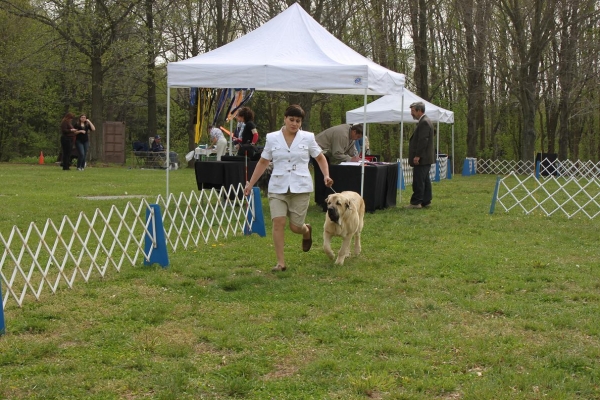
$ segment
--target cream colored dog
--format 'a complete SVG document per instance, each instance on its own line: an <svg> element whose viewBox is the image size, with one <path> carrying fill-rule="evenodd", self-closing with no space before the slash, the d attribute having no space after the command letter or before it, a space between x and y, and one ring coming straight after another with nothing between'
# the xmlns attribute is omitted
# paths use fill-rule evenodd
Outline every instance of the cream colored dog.
<svg viewBox="0 0 600 400"><path fill-rule="evenodd" d="M333 236L339 236L343 238L343 242L338 254L335 264L343 265L345 258L350 255L350 243L353 236L355 237L354 244L354 255L360 254L361 250L361 243L360 238L364 223L365 205L364 201L358 193L351 191L344 191L342 192L329 195L326 200L327 206L327 213L324 225L323 240L323 248L325 252L330 259L334 259L334 254L331 248L331 240Z"/></svg>

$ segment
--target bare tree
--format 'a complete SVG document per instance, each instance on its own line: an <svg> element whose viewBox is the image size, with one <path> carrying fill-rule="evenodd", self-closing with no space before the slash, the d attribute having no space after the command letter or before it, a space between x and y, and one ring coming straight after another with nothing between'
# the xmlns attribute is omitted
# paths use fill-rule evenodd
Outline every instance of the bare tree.
<svg viewBox="0 0 600 400"><path fill-rule="evenodd" d="M558 2L542 0L497 0L497 4L501 13L502 22L511 39L514 56L514 69L516 84L515 92L521 106L522 120L522 138L520 158L524 160L530 160L534 158L536 136L535 120L538 104L538 90L540 66L542 61L544 52L556 31L556 12Z"/></svg>
<svg viewBox="0 0 600 400"><path fill-rule="evenodd" d="M562 4L559 13L560 26L560 46L558 64L558 81L560 85L559 104L559 119L560 123L558 155L559 159L566 159L570 157L576 160L579 156L580 141L583 131L584 121L577 107L587 107L579 101L592 76L596 77L590 68L594 60L584 55L587 50L582 49L583 32L594 27L598 20L598 11L594 9L595 1L591 0L573 0ZM595 46L597 50L597 42Z"/></svg>
<svg viewBox="0 0 600 400"><path fill-rule="evenodd" d="M456 8L461 19L464 31L459 47L463 53L466 68L467 112L467 157L477 157L477 144L479 140L479 149L483 151L486 147L485 110L486 101L485 76L487 70L487 55L489 36L488 26L491 13L491 5L487 2L477 2L473 0L455 0Z"/></svg>
<svg viewBox="0 0 600 400"><path fill-rule="evenodd" d="M428 5L426 0L416 0L409 4L410 8L410 14L412 30L412 37L414 49L414 57L415 61L414 78L417 94L428 101L429 97L429 81L428 70L429 58L427 32L428 30Z"/></svg>

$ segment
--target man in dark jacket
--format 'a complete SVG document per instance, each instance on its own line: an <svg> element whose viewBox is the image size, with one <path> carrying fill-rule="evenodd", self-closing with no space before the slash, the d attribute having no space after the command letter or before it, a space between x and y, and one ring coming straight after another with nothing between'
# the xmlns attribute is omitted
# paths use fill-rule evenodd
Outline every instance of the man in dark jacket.
<svg viewBox="0 0 600 400"><path fill-rule="evenodd" d="M408 208L413 208L417 209L430 207L432 199L432 189L430 175L430 166L435 162L434 153L434 130L431 122L425 114L425 105L421 102L417 102L410 105L411 114L414 120L418 120L417 124L409 142L409 165L413 167L413 184L412 182L413 193Z"/></svg>

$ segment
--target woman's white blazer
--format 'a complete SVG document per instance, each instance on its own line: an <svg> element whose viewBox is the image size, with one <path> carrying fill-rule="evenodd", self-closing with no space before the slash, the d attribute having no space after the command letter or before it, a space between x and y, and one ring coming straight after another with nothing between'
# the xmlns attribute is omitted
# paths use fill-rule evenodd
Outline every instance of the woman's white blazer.
<svg viewBox="0 0 600 400"><path fill-rule="evenodd" d="M290 193L309 193L313 191L313 181L309 169L310 157L316 158L322 151L315 139L314 133L300 130L296 134L296 136L290 147L287 146L282 130L267 134L265 147L262 152L261 157L273 162L273 170L269 182L268 191L272 193L287 193L289 188Z"/></svg>

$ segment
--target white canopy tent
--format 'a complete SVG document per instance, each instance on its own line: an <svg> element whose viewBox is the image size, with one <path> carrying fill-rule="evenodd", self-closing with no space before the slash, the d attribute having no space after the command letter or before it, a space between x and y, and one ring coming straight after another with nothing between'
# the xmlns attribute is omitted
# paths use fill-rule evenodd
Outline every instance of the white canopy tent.
<svg viewBox="0 0 600 400"><path fill-rule="evenodd" d="M404 98L404 107L401 107L402 101L401 96L393 95L386 95L368 104L368 111L366 111L366 123L372 123L395 124L403 121L408 122L415 122L412 118L410 111L410 104L420 101L425 104L426 113L432 122L454 123L454 113L433 104L421 98L409 90L405 88L403 92ZM347 123L357 123L362 122L365 114L364 106L346 112L346 119Z"/></svg>
<svg viewBox="0 0 600 400"><path fill-rule="evenodd" d="M400 150L399 149L400 158L402 158L403 135L403 126L404 122L411 123L417 123L411 116L410 105L415 102L423 102L425 105L425 114L429 117L432 122L437 123L437 132L439 132L439 123L445 123L452 124L452 161L454 164L454 112L444 109L429 102L421 98L404 87L403 95L386 95L370 103L365 107L360 107L346 112L346 119L347 123L357 123L365 121L369 123L395 124L400 123L401 127ZM437 138L436 154L439 153L439 139L440 135L438 133Z"/></svg>
<svg viewBox="0 0 600 400"><path fill-rule="evenodd" d="M363 94L365 107L367 95L402 94L405 80L405 75L386 69L361 55L333 36L302 9L299 4L295 3L277 16L246 35L217 49L183 61L168 63L167 68L167 149L169 152L170 118L170 88L179 87L224 88L252 87L257 90L272 91L327 93L340 94ZM167 196L169 178L167 169Z"/></svg>

